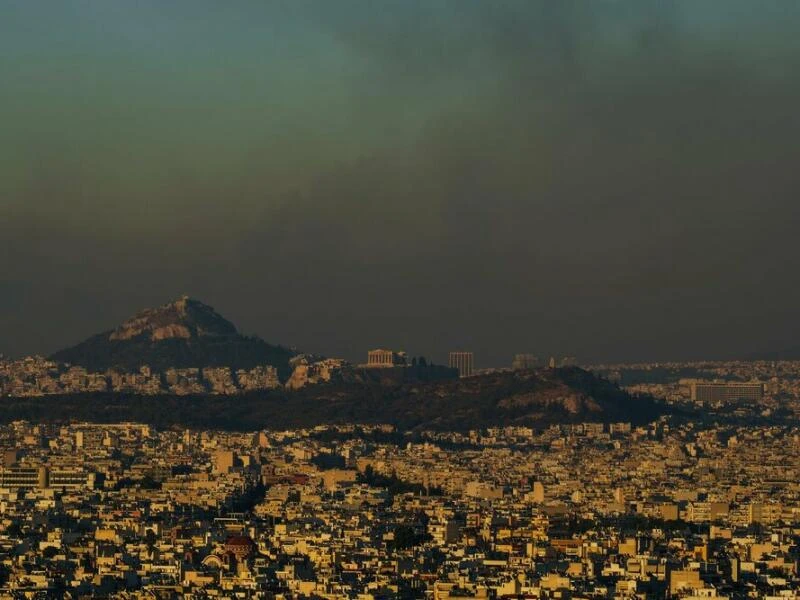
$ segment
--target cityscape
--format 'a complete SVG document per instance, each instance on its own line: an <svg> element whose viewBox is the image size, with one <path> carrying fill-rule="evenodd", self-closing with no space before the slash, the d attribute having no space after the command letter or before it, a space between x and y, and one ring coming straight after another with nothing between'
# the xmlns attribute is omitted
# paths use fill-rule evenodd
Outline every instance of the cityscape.
<svg viewBox="0 0 800 600"><path fill-rule="evenodd" d="M797 591L800 431L796 425L745 427L724 425L705 427L660 420L646 425L586 423L535 430L522 426L456 432L435 431L399 432L392 426L319 426L309 429L237 433L209 430L159 431L140 423L40 425L17 421L0 429L5 450L0 474L4 595L83 597L175 597L476 598L795 597Z"/></svg>
<svg viewBox="0 0 800 600"><path fill-rule="evenodd" d="M580 365L574 356L542 359L531 353L514 354L507 367L482 367L471 350L451 351L446 367L396 349L368 350L362 364L296 352L285 370L280 363L244 368L203 365L155 371L145 364L132 371L119 366L102 373L41 356L0 360L0 385L7 407L0 434L3 462L0 472L0 593L10 597L229 598L538 598L542 599L711 598L795 598L800 588L800 361L719 361ZM294 428L263 427L197 428L142 422L96 422L56 417L33 423L15 414L18 399L127 397L126 402L146 405L162 398L229 398L236 403L247 394L284 393L277 410L290 410L292 394L318 387L316 402L370 388L374 403L385 402L375 391L461 382L492 391L492 377L513 377L515 393L496 402L496 409L521 402L520 385L533 378L535 397L544 395L547 377L571 382L576 372L590 382L588 401L604 403L599 382L629 396L642 412L648 399L662 411L656 416L632 413L628 420L567 401L568 413L548 422L539 414L516 416L517 425L493 425L492 414L482 416L481 426L450 429L436 421L404 429L391 422L368 422L358 417ZM183 297L158 309L146 309L107 335L112 355L149 338L161 361L164 341L200 342L199 321L234 335L236 329L203 302ZM133 321L135 336L122 335Z"/></svg>
<svg viewBox="0 0 800 600"><path fill-rule="evenodd" d="M0 0L0 600L800 600L800 201L800 0L82 0Z"/></svg>

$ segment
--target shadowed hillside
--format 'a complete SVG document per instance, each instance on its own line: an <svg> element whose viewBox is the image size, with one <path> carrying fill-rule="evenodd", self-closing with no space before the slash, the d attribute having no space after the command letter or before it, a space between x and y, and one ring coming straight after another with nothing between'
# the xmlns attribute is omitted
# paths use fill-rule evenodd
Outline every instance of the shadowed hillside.
<svg viewBox="0 0 800 600"><path fill-rule="evenodd" d="M9 398L4 403L3 420L86 420L102 422L141 421L159 426L206 427L251 431L261 428L308 427L325 423L391 423L403 429L428 428L459 430L509 424L544 426L554 423L631 421L637 423L651 420L666 412L666 407L650 398L635 398L608 382L578 368L498 373L451 381L408 383L393 385L360 382L315 385L291 392L279 390L231 396L142 396L106 393L19 399Z"/></svg>

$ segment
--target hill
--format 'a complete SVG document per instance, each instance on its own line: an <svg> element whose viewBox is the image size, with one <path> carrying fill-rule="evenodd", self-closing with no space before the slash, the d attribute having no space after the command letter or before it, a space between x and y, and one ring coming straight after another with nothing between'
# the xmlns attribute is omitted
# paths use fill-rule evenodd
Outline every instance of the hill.
<svg viewBox="0 0 800 600"><path fill-rule="evenodd" d="M630 421L636 423L651 421L667 411L667 407L648 397L633 397L610 383L578 368L495 373L451 381L407 382L396 384L361 382L319 384L294 391L280 390L248 393L236 396L142 396L104 393L5 400L2 420L26 419L39 421L86 420L101 422L140 421L163 427L173 426L251 431L262 428L291 428L333 423L391 423L402 429L441 429L464 430L499 425L522 425L542 427L555 423Z"/></svg>
<svg viewBox="0 0 800 600"><path fill-rule="evenodd" d="M240 335L234 325L220 315L211 306L185 296L160 307L143 310L114 329L93 336L75 346L55 352L50 358L56 361L82 366L91 371L100 372L113 368L134 371L145 364L158 371L174 368L213 366L226 366L236 369L248 369L261 365L274 365L282 378L289 377L289 361L296 353L284 347L269 344L259 338Z"/></svg>

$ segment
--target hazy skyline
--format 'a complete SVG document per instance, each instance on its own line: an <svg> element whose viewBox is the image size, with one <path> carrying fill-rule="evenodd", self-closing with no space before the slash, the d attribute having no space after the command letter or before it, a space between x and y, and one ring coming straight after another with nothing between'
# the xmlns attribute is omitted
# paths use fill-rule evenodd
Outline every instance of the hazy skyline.
<svg viewBox="0 0 800 600"><path fill-rule="evenodd" d="M362 359L369 347L390 346L444 361L449 350L474 350L476 366L508 364L515 352L576 355L583 360L726 358L797 346L794 319L800 295L797 225L800 221L800 78L800 2L710 1L401 1L169 2L0 0L0 353L48 353L115 325L141 308L161 304L185 293L209 303L246 333L311 352Z"/></svg>

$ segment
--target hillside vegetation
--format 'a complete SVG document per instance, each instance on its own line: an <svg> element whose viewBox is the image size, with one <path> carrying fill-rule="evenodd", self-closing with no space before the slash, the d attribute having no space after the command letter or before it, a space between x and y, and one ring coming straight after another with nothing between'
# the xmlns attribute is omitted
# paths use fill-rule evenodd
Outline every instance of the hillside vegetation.
<svg viewBox="0 0 800 600"><path fill-rule="evenodd" d="M163 427L217 428L248 431L264 428L310 427L328 423L391 423L402 429L425 428L463 430L498 425L546 426L553 423L630 421L636 423L652 420L667 411L665 406L649 397L633 397L612 384L578 368L495 373L451 381L391 384L381 383L341 383L310 386L296 391L276 390L231 396L144 396L103 393L4 400L3 420L27 419L38 421L86 420L100 422L139 421Z"/></svg>

